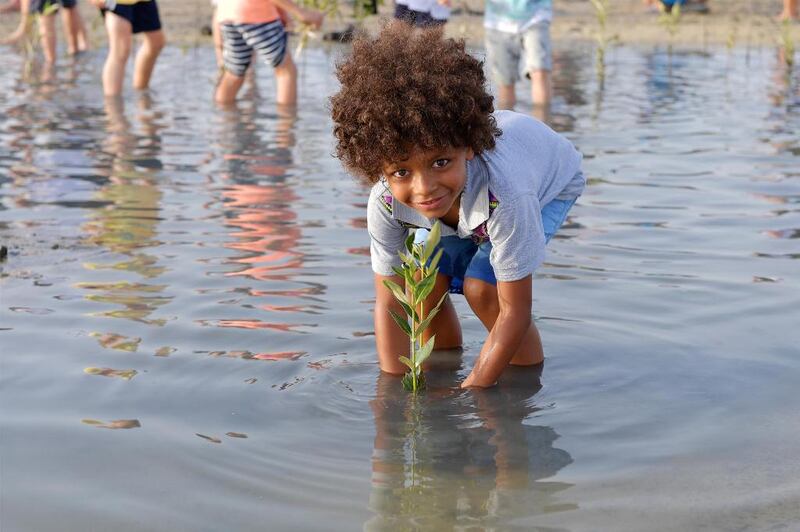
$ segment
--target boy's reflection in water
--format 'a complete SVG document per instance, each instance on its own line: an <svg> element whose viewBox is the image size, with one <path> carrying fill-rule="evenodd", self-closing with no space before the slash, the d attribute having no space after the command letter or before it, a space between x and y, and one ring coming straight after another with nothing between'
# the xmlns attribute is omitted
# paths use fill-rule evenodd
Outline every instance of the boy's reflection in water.
<svg viewBox="0 0 800 532"><path fill-rule="evenodd" d="M541 514L576 509L576 505L561 500L558 494L572 484L543 481L573 461L568 452L552 447L558 436L552 428L524 423L538 410L533 397L539 391L542 366L508 368L496 387L485 390L461 391L455 368L441 368L441 357L439 365L426 371L428 390L416 397L402 389L399 379L384 373L379 374L375 399L370 404L374 415L376 432L372 462L372 490L369 507L377 514L364 524L364 530L449 529L456 525L475 527L495 527L510 521ZM433 355L447 358L457 368L460 364L459 353L451 351Z"/></svg>
<svg viewBox="0 0 800 532"><path fill-rule="evenodd" d="M90 219L83 227L88 235L85 242L107 249L110 253L103 255L108 262L87 263L85 267L90 270L112 270L118 272L130 272L136 276L123 274L121 280L115 282L81 283L81 287L91 291L87 299L105 304L112 303L124 308L102 312L103 316L129 319L150 325L163 325L166 320L149 318L150 314L173 298L163 295L164 285L141 282L161 276L165 268L159 265L157 256L144 251L162 245L157 237L162 193L158 185L161 167L161 131L165 126L158 122L160 115L152 110L153 102L146 92L136 97L135 116L139 131L135 131L125 113L123 101L119 98L107 99L105 105L107 122L106 133L97 157L97 173L103 182L93 198L105 206L93 210Z"/></svg>

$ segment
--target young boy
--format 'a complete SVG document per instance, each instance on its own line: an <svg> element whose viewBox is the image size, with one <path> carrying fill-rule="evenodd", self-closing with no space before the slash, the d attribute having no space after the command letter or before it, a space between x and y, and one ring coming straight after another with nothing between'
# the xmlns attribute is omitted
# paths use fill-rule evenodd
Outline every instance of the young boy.
<svg viewBox="0 0 800 532"><path fill-rule="evenodd" d="M277 95L276 100L278 104L294 105L296 100L297 71L287 47L288 40L282 13L287 12L317 30L321 26L323 19L322 13L297 6L292 0L219 0L216 15L223 43L223 58L225 71L216 89L215 99L220 104L229 104L233 102L244 81L245 73L250 65L255 50L275 69Z"/></svg>
<svg viewBox="0 0 800 532"><path fill-rule="evenodd" d="M134 34L141 33L144 39L135 59L133 82L133 87L139 91L148 88L157 59L167 40L162 29L156 0L89 0L92 4L101 9L109 41L109 51L103 68L102 79L104 94L108 97L121 95L125 74L126 64L130 54Z"/></svg>
<svg viewBox="0 0 800 532"><path fill-rule="evenodd" d="M349 170L373 184L367 210L376 300L374 317L377 349L382 371L400 374L406 370L397 356L408 354L408 341L388 311L403 312L383 283L386 278L403 285L391 267L401 265L398 256L410 228L428 229L435 220L441 221L444 253L434 291L425 304L428 309L447 291L462 290L469 304L489 332L475 366L462 386L491 387L508 364L533 365L543 361L541 342L531 316L533 272L544 260L544 248L585 186L580 153L565 139L532 117L511 112L494 112L481 63L466 53L463 42L443 38L439 29L415 30L400 22L391 23L375 40L363 36L354 43L352 55L336 69L341 89L331 100L338 156ZM436 349L461 346L461 331L453 305L447 299L426 334L436 334ZM417 230L416 240L424 239L424 231Z"/></svg>
<svg viewBox="0 0 800 532"><path fill-rule="evenodd" d="M3 44L13 44L22 39L26 32L29 24L29 18L31 14L38 14L38 24L45 61L49 65L55 64L56 58L56 41L55 22L56 12L61 11L63 24L66 36L68 53L72 55L88 50L88 42L84 22L77 8L77 0L21 0L2 5L2 12L9 12L19 9L20 13L20 19L17 29L7 38L3 40Z"/></svg>
<svg viewBox="0 0 800 532"><path fill-rule="evenodd" d="M552 17L552 0L487 0L485 6L484 28L487 58L498 90L498 98L502 107L512 109L516 103L515 84L520 77L520 58L524 58L524 71L531 79L531 99L535 106L548 106L551 100L552 89L551 84L552 54L549 28Z"/></svg>

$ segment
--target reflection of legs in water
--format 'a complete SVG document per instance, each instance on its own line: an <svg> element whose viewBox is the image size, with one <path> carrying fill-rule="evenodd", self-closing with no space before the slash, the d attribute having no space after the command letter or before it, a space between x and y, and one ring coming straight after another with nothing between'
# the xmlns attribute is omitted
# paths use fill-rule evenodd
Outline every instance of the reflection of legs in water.
<svg viewBox="0 0 800 532"><path fill-rule="evenodd" d="M469 520L479 528L490 524L502 528L503 521L496 520L510 515L516 518L575 508L572 504L560 504L553 496L570 486L562 482L538 482L555 474L573 460L568 453L552 446L558 436L552 428L525 424L539 408L532 399L541 388L540 380L542 365L533 367L514 367L504 373L495 388L465 392L453 390L459 384L453 371L430 372L427 393L414 397L405 392L397 379L386 373L379 373L375 397L370 403L375 423L375 437L372 458L372 486L369 507L376 514L364 524L364 530L430 529L437 530L451 529L454 523Z"/></svg>

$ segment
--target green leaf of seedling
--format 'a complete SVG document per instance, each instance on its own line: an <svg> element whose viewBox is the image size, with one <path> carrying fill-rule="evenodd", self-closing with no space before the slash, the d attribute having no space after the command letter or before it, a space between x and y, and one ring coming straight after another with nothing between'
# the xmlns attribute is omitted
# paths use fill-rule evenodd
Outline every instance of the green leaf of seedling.
<svg viewBox="0 0 800 532"><path fill-rule="evenodd" d="M439 244L441 237L441 224L437 220L433 225L425 242L422 257L422 263L425 264L431 256Z"/></svg>
<svg viewBox="0 0 800 532"><path fill-rule="evenodd" d="M430 311L432 313L438 313L439 310L445 299L448 295L448 294L447 290L445 292L437 303Z"/></svg>
<svg viewBox="0 0 800 532"><path fill-rule="evenodd" d="M401 277L405 278L405 268L396 266L393 266L392 269L395 273L397 275Z"/></svg>
<svg viewBox="0 0 800 532"><path fill-rule="evenodd" d="M423 333L425 329L427 329L433 319L438 313L439 309L436 308L429 312L425 319L418 325L415 331L415 336L418 337Z"/></svg>
<svg viewBox="0 0 800 532"><path fill-rule="evenodd" d="M420 281L414 294L414 304L417 305L431 294L435 285L437 273L434 271Z"/></svg>
<svg viewBox="0 0 800 532"><path fill-rule="evenodd" d="M400 251L399 250L398 254L401 260L404 264L411 265L413 264L413 258L409 255Z"/></svg>
<svg viewBox="0 0 800 532"><path fill-rule="evenodd" d="M429 271L437 271L438 265L442 256L444 249L440 247L434 255L426 269Z"/></svg>
<svg viewBox="0 0 800 532"><path fill-rule="evenodd" d="M424 345L421 349L417 354L415 362L418 368L421 368L422 363L429 357L432 352L434 346L435 336L434 334Z"/></svg>
<svg viewBox="0 0 800 532"><path fill-rule="evenodd" d="M408 358L404 356L399 356L399 360L408 367L412 370L414 369L414 365L412 361Z"/></svg>
<svg viewBox="0 0 800 532"><path fill-rule="evenodd" d="M392 310L389 311L392 317L399 327L404 331L406 335L411 336L412 334L411 327L405 317L402 317Z"/></svg>
<svg viewBox="0 0 800 532"><path fill-rule="evenodd" d="M414 238L414 234L412 233L410 234L409 234L405 241L405 247L408 252L413 255Z"/></svg>
<svg viewBox="0 0 800 532"><path fill-rule="evenodd" d="M396 283L390 280L384 280L383 283L392 293L397 301L403 304L407 301L407 297L403 289Z"/></svg>

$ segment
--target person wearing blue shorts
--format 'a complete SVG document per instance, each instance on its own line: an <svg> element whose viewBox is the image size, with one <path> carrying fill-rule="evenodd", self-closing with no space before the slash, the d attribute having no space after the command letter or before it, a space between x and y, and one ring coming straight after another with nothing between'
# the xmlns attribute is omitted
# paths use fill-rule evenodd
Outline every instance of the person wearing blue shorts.
<svg viewBox="0 0 800 532"><path fill-rule="evenodd" d="M60 11L65 32L68 54L73 55L88 50L88 41L84 23L77 8L77 0L20 0L19 2L9 5L8 10L19 9L20 13L20 21L15 31L8 37L2 40L2 44L12 44L20 41L28 29L30 16L35 15L38 20L38 28L46 65L51 67L56 61L56 38L55 21L56 13Z"/></svg>
<svg viewBox="0 0 800 532"><path fill-rule="evenodd" d="M372 184L367 206L367 225L376 298L374 319L377 351L381 370L398 375L406 371L398 356L408 356L408 339L390 315L405 313L383 282L389 280L403 287L403 278L394 270L402 265L398 252L403 250L410 231L415 230L416 241L423 241L436 220L441 223L443 253L434 289L423 305L429 309L445 296L444 304L423 336L426 340L435 334L435 348L452 348L462 345L460 322L446 293L461 292L488 332L475 366L461 387L491 387L508 365L535 365L544 361L540 336L531 316L533 274L545 259L545 247L565 219L587 183L581 170L582 156L569 141L533 117L509 111L494 111L492 96L487 93L483 64L466 52L464 42L444 38L440 29L413 30L406 24L394 22L375 39L363 36L354 43L352 56L337 68L340 91L330 99L338 154L347 169Z"/></svg>
<svg viewBox="0 0 800 532"><path fill-rule="evenodd" d="M131 51L134 34L140 34L143 38L135 59L133 78L133 89L143 90L148 88L157 59L167 42L161 24L156 0L90 0L90 2L101 10L109 42L109 51L104 65L102 77L104 95L110 98L121 95L125 75L126 65Z"/></svg>

